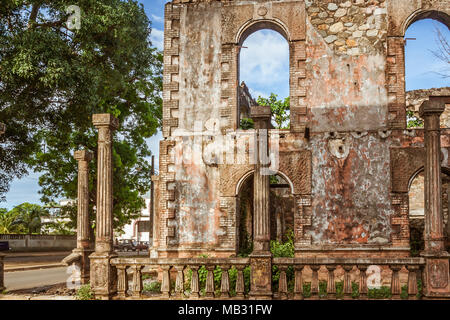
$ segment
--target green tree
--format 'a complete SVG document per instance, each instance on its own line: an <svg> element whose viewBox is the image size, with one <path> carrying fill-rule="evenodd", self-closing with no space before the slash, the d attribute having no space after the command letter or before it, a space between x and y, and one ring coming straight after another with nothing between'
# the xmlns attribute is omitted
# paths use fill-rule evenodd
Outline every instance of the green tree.
<svg viewBox="0 0 450 320"><path fill-rule="evenodd" d="M8 211L8 210L4 208L0 208L0 234L20 233L20 227L19 214L18 212Z"/></svg>
<svg viewBox="0 0 450 320"><path fill-rule="evenodd" d="M290 114L289 115L290 107L290 98L288 97L283 100L278 100L278 95L272 93L268 99L263 97L259 96L257 100L258 105L265 106L270 106L272 114L272 120L276 125L276 129L287 129L291 126L288 124L284 124L289 120Z"/></svg>
<svg viewBox="0 0 450 320"><path fill-rule="evenodd" d="M60 197L75 199L77 195L77 165L73 157L73 151L84 148L95 152L97 145L97 132L92 125L92 114L109 112L119 118L120 126L114 137L114 205L115 227L119 228L138 215L145 204L140 196L150 189L150 165L146 159L151 155L145 140L154 135L161 124L162 54L153 47L150 41L151 25L142 5L132 0L83 0L74 2L81 9L81 29L69 29L67 23L70 13L66 13L67 7L74 4L72 0L3 0L0 9L0 120L7 124L7 132L0 139L0 196L7 191L11 179L25 175L30 168L43 174L39 179L43 202L49 203ZM92 209L96 201L96 158L90 165L90 204Z"/></svg>
<svg viewBox="0 0 450 320"><path fill-rule="evenodd" d="M17 215L17 221L20 225L21 233L32 234L41 234L41 229L44 225L43 218L49 218L50 216L48 210L36 204L31 204L26 202L13 208L10 212L13 215Z"/></svg>

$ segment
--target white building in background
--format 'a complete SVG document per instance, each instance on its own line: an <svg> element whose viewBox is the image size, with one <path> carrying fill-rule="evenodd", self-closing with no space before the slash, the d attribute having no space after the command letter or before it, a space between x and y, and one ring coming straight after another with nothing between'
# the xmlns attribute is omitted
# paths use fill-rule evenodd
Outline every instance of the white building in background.
<svg viewBox="0 0 450 320"><path fill-rule="evenodd" d="M141 215L138 219L132 220L130 224L124 226L123 231L124 233L115 237L115 239L121 240L124 239L130 239L138 241L146 241L151 243L150 232L151 228L150 215L150 199L146 197L145 202L146 206L141 210Z"/></svg>

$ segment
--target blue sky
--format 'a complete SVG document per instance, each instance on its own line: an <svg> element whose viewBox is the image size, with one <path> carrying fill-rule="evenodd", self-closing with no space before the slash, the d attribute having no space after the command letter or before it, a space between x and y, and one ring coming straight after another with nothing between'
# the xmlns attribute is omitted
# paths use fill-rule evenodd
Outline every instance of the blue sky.
<svg viewBox="0 0 450 320"><path fill-rule="evenodd" d="M267 97L273 92L278 94L280 99L289 96L289 55L287 42L282 36L272 30L264 30L253 34L246 39L243 46L248 47L241 50L241 80L245 81L255 99L259 95ZM410 90L435 87L450 86L449 80L441 77L435 73L440 71L447 67L444 63L437 60L430 51L437 48L435 37L434 27L438 26L447 38L450 39L450 32L444 25L428 19L416 22L407 30L406 37L411 38L416 38L417 40L408 41L406 48L406 89ZM23 202L40 203L39 187L38 182L39 174L31 173L30 175L12 183L10 191L6 196L7 202L0 203L0 207L5 207L9 209ZM169 0L141 0L146 12L152 22L152 41L155 46L162 50L163 42L163 27L164 5ZM155 162L158 169L159 142L163 136L159 133L148 140L149 147L155 155Z"/></svg>

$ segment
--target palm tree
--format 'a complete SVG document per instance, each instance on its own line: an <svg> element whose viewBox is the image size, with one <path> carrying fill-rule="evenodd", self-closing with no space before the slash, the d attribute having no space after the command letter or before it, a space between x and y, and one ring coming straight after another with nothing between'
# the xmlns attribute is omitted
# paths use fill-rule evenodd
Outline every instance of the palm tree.
<svg viewBox="0 0 450 320"><path fill-rule="evenodd" d="M0 208L0 234L4 234L19 233L21 228L21 226L19 218L19 214L18 212L8 211L4 208Z"/></svg>
<svg viewBox="0 0 450 320"><path fill-rule="evenodd" d="M24 203L17 206L10 211L17 212L20 223L24 230L24 233L33 234L39 234L43 225L42 218L50 216L48 210L36 204Z"/></svg>

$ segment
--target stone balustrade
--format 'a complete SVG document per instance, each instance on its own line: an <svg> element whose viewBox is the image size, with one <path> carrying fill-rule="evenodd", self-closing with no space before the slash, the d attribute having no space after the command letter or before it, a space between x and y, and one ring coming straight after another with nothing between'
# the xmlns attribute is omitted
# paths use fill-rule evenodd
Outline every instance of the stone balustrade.
<svg viewBox="0 0 450 320"><path fill-rule="evenodd" d="M273 265L277 267L279 276L277 292L274 292L274 298L281 299L334 299L338 298L345 299L352 299L354 293L357 299L369 299L368 278L367 269L371 266L377 266L384 269L391 269L390 290L390 295L392 299L400 299L402 288L400 282L400 271L407 272L407 291L408 299L416 299L418 292L418 280L421 279L421 272L425 265L425 259L421 258L410 258L394 259L372 258L347 259L345 258L273 258ZM326 274L326 289L321 291L319 287L319 270ZM341 270L342 286L338 296L337 287L338 282L336 276L338 267ZM291 268L290 272L293 279L289 279L293 284L293 292L289 292L288 287L288 268ZM352 284L352 279L351 274L356 281L357 289L355 294ZM309 268L308 276L310 277L309 282L305 281L305 270ZM305 292L305 284L308 286L309 292Z"/></svg>
<svg viewBox="0 0 450 320"><path fill-rule="evenodd" d="M160 295L153 298L166 299L212 299L216 298L225 299L246 299L246 295L244 275L244 269L250 265L250 259L246 258L195 258L191 259L175 258L160 259L138 258L121 258L112 258L111 263L117 270L117 299L141 299L146 297L143 294L143 285L142 272L145 267L158 270L158 278L161 279L161 290ZM218 288L214 279L214 271L220 269L220 285ZM201 289L200 269L206 272L206 280L204 285ZM230 281L230 275L232 268L235 273L235 283ZM131 287L128 276L131 272L132 276ZM186 275L191 279L188 283L186 280Z"/></svg>
<svg viewBox="0 0 450 320"><path fill-rule="evenodd" d="M118 257L111 260L111 264L117 269L117 294L114 299L244 299L251 298L248 292L250 288L245 288L244 270L250 266L250 258L197 258L191 259L167 258L159 259ZM393 259L371 258L348 259L342 258L273 258L272 263L275 268L271 276L274 284L273 299L370 299L367 270L371 266L377 266L388 270L390 287L389 298L394 299L406 299L404 294L401 298L402 290L400 278L400 273L407 277L406 284L403 286L408 299L417 299L418 285L425 263L425 258L411 258ZM148 295L143 292L143 270L147 267L158 272L158 278L161 282L160 292L156 295ZM326 281L319 281L319 272L322 278L326 277ZM358 292L355 297L355 284ZM231 281L231 272L233 272L233 281ZM309 292L304 292L307 287ZM220 277L220 283L216 282Z"/></svg>

